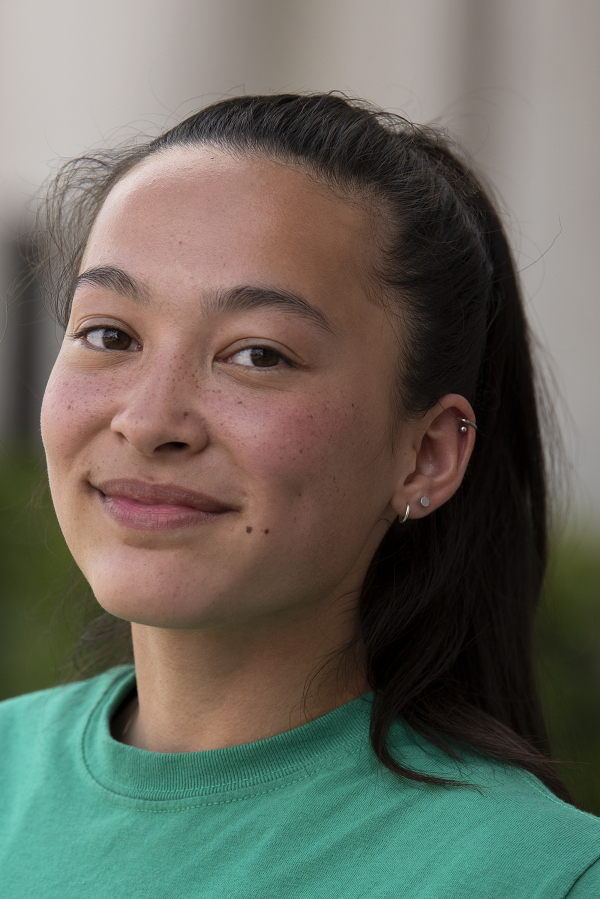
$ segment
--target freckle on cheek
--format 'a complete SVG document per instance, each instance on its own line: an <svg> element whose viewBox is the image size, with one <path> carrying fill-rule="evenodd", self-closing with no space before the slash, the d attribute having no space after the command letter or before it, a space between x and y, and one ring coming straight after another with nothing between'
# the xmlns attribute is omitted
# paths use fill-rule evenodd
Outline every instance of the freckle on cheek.
<svg viewBox="0 0 600 899"><path fill-rule="evenodd" d="M252 531L252 527L251 526L247 526L246 528L246 532L249 533L253 532Z"/></svg>

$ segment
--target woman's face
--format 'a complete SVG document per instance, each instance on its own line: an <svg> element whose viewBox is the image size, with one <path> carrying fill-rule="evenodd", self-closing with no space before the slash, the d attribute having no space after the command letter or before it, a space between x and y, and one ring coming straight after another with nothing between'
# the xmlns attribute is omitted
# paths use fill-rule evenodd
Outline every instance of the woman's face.
<svg viewBox="0 0 600 899"><path fill-rule="evenodd" d="M392 386L399 341L383 309L367 298L371 223L365 210L341 200L296 169L258 158L236 158L214 149L179 148L151 157L131 171L111 192L99 213L85 252L67 333L43 401L42 428L53 498L66 541L100 603L113 614L144 624L176 628L206 627L288 612L338 596L355 597L370 560L394 514L389 504L410 454L401 430L393 445Z"/></svg>

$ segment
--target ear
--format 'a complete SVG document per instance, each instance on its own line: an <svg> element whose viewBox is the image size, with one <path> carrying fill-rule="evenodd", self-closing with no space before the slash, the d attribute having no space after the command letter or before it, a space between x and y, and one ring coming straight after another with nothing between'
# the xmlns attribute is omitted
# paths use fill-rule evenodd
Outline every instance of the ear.
<svg viewBox="0 0 600 899"><path fill-rule="evenodd" d="M405 459L410 459L408 475L404 464L391 504L394 511L403 519L408 505L410 506L409 518L425 517L448 500L460 486L475 443L476 429L472 424L465 424L461 419L475 423L473 408L464 397L454 394L448 394L443 397L412 430L405 438L411 443L411 450ZM429 501L427 505L421 505L422 497Z"/></svg>

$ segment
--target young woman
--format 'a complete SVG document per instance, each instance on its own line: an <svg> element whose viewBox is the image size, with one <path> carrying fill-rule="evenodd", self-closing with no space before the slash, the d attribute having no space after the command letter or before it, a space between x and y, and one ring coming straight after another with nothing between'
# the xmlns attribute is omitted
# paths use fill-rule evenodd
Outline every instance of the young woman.
<svg viewBox="0 0 600 899"><path fill-rule="evenodd" d="M0 883L5 896L86 897L478 897L597 897L600 893L600 821L573 808L551 763L534 686L530 636L546 558L544 461L527 329L509 249L498 216L469 167L438 133L329 94L230 99L210 106L145 146L73 162L60 174L51 203L58 310L66 335L44 399L42 427L55 510L74 558L113 622L131 622L135 664L113 668L97 678L6 702L0 710L1 794Z"/></svg>

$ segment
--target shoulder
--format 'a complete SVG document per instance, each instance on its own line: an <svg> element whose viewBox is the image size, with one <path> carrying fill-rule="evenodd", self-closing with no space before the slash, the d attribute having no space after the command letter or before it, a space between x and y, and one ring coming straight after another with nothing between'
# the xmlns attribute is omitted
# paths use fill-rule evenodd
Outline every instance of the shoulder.
<svg viewBox="0 0 600 899"><path fill-rule="evenodd" d="M21 758L41 742L50 742L60 734L70 732L74 724L82 721L86 715L118 681L133 678L133 666L120 666L93 678L19 696L0 702L0 758L3 768L8 758Z"/></svg>
<svg viewBox="0 0 600 899"><path fill-rule="evenodd" d="M504 764L467 747L455 747L457 753L453 759L427 741L417 735L405 725L400 725L403 733L397 744L396 757L410 769L451 781L448 787L426 787L428 798L438 805L464 809L485 816L490 828L497 826L503 827L510 821L517 830L525 830L535 822L538 835L565 824L568 828L581 828L595 837L600 855L600 818L581 811L560 799L535 776L520 767Z"/></svg>
<svg viewBox="0 0 600 899"><path fill-rule="evenodd" d="M574 885L568 893L565 899L597 899L600 895L600 859L589 867L577 880Z"/></svg>
<svg viewBox="0 0 600 899"><path fill-rule="evenodd" d="M455 785L448 787L414 786L406 785L403 789L404 796L411 796L411 819L421 832L422 843L437 846L438 872L443 877L443 868L448 867L448 878L460 871L465 883L496 884L497 892L491 895L579 897L600 895L587 889L587 883L595 883L600 877L600 820L560 800L535 777L522 769L501 764L474 752L460 751L455 759L448 758L435 747L413 735L400 741L396 757L414 770L455 781ZM489 895L482 886L481 895Z"/></svg>

